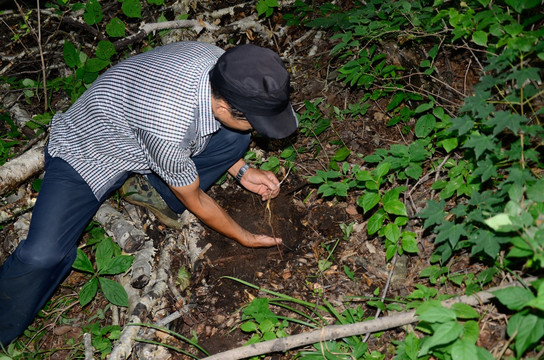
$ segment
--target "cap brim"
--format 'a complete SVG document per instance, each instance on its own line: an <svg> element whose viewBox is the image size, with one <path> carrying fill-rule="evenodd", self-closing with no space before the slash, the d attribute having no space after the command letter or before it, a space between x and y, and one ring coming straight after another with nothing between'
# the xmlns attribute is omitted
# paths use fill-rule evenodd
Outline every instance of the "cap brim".
<svg viewBox="0 0 544 360"><path fill-rule="evenodd" d="M273 139L281 139L287 137L295 132L298 126L298 119L290 102L283 112L278 113L280 114L264 116L248 114L244 114L254 129L260 134Z"/></svg>

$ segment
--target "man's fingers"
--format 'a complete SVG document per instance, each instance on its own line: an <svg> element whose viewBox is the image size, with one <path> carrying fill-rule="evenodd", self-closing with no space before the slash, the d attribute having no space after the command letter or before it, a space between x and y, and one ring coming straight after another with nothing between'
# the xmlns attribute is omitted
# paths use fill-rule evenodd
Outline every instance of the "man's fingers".
<svg viewBox="0 0 544 360"><path fill-rule="evenodd" d="M280 238L275 238L265 235L256 235L254 241L248 246L253 247L269 247L278 245L282 243L282 239Z"/></svg>

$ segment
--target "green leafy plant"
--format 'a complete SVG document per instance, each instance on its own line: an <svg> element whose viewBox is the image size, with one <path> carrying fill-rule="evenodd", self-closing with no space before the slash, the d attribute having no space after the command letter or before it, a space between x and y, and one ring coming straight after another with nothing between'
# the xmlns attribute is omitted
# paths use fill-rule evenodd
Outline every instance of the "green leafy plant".
<svg viewBox="0 0 544 360"><path fill-rule="evenodd" d="M93 265L91 261L83 251L78 248L76 260L74 261L73 268L88 274L90 274L90 278L81 289L79 296L79 301L81 306L85 306L94 298L100 288L107 300L116 305L128 307L128 296L122 285L104 276L120 274L128 270L132 264L134 257L127 255L122 255L120 247L109 238L102 238L97 242L95 255L96 269Z"/></svg>
<svg viewBox="0 0 544 360"><path fill-rule="evenodd" d="M110 354L113 348L113 343L118 340L120 336L122 331L122 327L118 325L111 325L101 326L99 322L94 322L84 327L83 330L91 334L92 345L96 352L100 353L102 359L106 358L107 355Z"/></svg>
<svg viewBox="0 0 544 360"><path fill-rule="evenodd" d="M240 329L245 332L254 334L246 344L251 344L287 336L285 329L288 325L288 320L280 320L269 308L269 302L268 298L255 298L243 311L242 319L243 323L240 325Z"/></svg>
<svg viewBox="0 0 544 360"><path fill-rule="evenodd" d="M268 18L269 17L273 14L275 8L278 8L279 5L277 0L258 0L256 6L257 12L259 16L263 15Z"/></svg>
<svg viewBox="0 0 544 360"><path fill-rule="evenodd" d="M476 345L479 335L478 319L480 315L473 308L465 304L459 303L453 304L451 308L443 307L438 301L428 301L419 306L416 313L420 321L416 329L431 335L422 339L417 339L412 335L407 336L404 346L397 347L397 360L413 360L430 355L438 359L464 359L468 360L487 359L492 360L493 356L486 350Z"/></svg>
<svg viewBox="0 0 544 360"><path fill-rule="evenodd" d="M511 338L515 339L514 349L518 359L529 349L537 345L544 335L544 317L542 317L542 311L544 311L544 280L541 279L532 283L537 295L530 288L515 287L497 290L494 293L498 300L509 309L517 312L510 318L507 328L507 333Z"/></svg>

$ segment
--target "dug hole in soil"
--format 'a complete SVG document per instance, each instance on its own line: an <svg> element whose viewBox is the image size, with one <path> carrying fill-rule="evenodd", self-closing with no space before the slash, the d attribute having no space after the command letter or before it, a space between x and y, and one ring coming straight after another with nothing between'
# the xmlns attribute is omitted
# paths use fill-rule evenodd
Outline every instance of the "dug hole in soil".
<svg viewBox="0 0 544 360"><path fill-rule="evenodd" d="M372 296L373 290L385 283L387 276L384 254L372 242L364 241L362 227L358 227L349 241L344 240L339 224L347 221L349 217L344 208L315 196L315 191L296 175L291 175L286 180L278 197L270 201L261 201L260 196L248 192L232 182L222 187L216 186L210 190L210 195L241 225L253 233L270 235L283 238L283 245L269 248L246 248L210 229L206 230L198 245L202 248L211 245L202 258L195 264L191 278L191 284L184 295L189 301L190 312L172 324L171 329L187 337L193 334L197 336L199 345L211 354L217 353L241 346L253 335L244 333L238 327L241 323L243 307L259 296L270 296L226 277L233 277L264 288L321 305L324 297L341 312L348 296ZM325 260L337 242L339 242L330 259L334 264L323 272L319 271L318 261ZM179 258L172 260L172 274L186 261L181 254ZM341 264L346 264L355 274L355 280L348 280ZM310 329L297 325L290 325L287 331L294 334ZM293 314L278 308L272 308L275 313L290 317L297 317ZM381 339L384 348L390 341L390 334ZM293 354L283 356L277 355L272 358L291 358Z"/></svg>

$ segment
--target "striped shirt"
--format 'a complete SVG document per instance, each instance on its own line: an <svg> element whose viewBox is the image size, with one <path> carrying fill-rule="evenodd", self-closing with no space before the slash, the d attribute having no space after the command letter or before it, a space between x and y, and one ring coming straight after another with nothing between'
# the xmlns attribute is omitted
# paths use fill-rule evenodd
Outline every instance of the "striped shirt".
<svg viewBox="0 0 544 360"><path fill-rule="evenodd" d="M128 172L144 173L155 172L170 186L187 186L197 179L196 166L190 158L204 149L210 136L219 129L220 124L214 117L211 107L211 95L208 74L224 51L213 45L195 42L179 42L162 46L120 62L101 75L81 97L64 113L57 113L52 120L48 150L52 157L60 157L69 163L89 185L98 200L105 194L111 184Z"/></svg>

